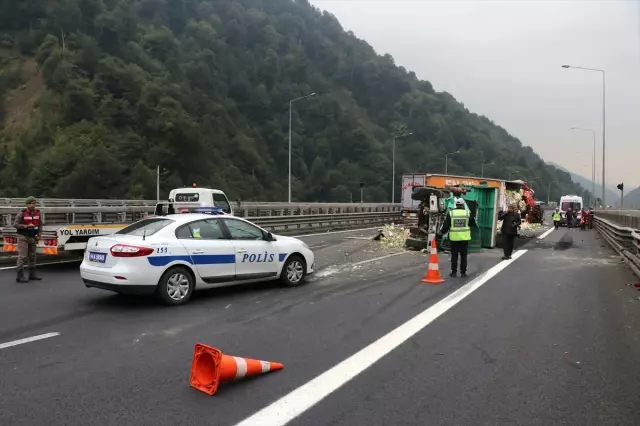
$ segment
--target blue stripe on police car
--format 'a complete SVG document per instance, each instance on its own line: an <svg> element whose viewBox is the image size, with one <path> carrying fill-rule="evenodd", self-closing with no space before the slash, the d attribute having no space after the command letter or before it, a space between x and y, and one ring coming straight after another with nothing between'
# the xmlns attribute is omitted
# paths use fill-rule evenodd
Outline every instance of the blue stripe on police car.
<svg viewBox="0 0 640 426"><path fill-rule="evenodd" d="M147 258L149 263L153 266L165 266L174 261L181 261L190 264L200 265L215 264L228 264L235 263L235 254L225 254L221 255L197 255L189 256L185 255L165 256L153 256Z"/></svg>
<svg viewBox="0 0 640 426"><path fill-rule="evenodd" d="M190 264L200 265L223 264L227 264L236 263L236 258L235 254L223 254L219 255L191 255L193 256L184 255L152 256L147 258L148 262L153 266L165 266L173 262L178 261ZM251 254L245 253L242 258L241 262L246 263L273 262L275 255L266 253L256 254ZM279 262L283 262L287 258L287 253L280 253L278 257Z"/></svg>

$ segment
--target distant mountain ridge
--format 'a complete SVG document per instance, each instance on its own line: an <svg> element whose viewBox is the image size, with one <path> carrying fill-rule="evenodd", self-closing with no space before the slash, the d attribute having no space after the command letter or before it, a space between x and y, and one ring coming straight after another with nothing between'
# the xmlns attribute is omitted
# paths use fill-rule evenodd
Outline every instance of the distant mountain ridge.
<svg viewBox="0 0 640 426"><path fill-rule="evenodd" d="M624 196L624 207L629 208L634 208L632 209L640 208L640 187L637 187Z"/></svg>
<svg viewBox="0 0 640 426"><path fill-rule="evenodd" d="M587 190L591 191L593 185L591 179L589 179L573 172L562 166L552 162L548 162L548 164L557 168L565 172L570 174L571 178L574 183L578 184ZM605 193L606 201L608 205L618 205L620 200L619 194L616 188L613 186L606 185L605 189ZM596 182L596 197L601 197L602 193L602 185ZM640 197L640 191L637 196ZM640 198L637 202L640 203Z"/></svg>

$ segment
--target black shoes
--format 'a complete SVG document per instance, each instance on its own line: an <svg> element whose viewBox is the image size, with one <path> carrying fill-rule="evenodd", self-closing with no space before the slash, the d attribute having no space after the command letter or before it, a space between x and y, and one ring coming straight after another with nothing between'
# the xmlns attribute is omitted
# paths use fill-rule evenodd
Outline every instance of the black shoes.
<svg viewBox="0 0 640 426"><path fill-rule="evenodd" d="M25 283L29 281L24 275L24 270L22 269L18 269L17 271L16 282L21 283Z"/></svg>
<svg viewBox="0 0 640 426"><path fill-rule="evenodd" d="M457 277L457 272L452 272L449 276L453 278ZM460 276L463 278L466 278L468 275L467 274L463 272Z"/></svg>
<svg viewBox="0 0 640 426"><path fill-rule="evenodd" d="M25 278L24 269L18 269L17 271L16 282L23 283L25 283L31 281L38 281L42 280L42 278L36 275L35 271L29 271L29 276Z"/></svg>

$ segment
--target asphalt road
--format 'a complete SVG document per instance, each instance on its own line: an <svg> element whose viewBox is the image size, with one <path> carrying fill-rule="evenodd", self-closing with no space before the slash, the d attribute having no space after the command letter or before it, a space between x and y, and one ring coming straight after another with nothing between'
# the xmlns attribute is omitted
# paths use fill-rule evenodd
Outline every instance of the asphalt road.
<svg viewBox="0 0 640 426"><path fill-rule="evenodd" d="M15 284L13 271L0 271L0 425L233 425L247 418L246 424L279 425L284 417L268 414L293 408L299 412L290 425L418 425L541 424L612 425L639 424L640 366L640 325L638 291L626 285L638 281L593 231L561 230L528 244L515 262L501 262L499 250L472 254L468 279L449 279L442 285L421 284L428 255L387 250L366 238L375 232L366 231L304 237L316 251L318 272L307 285L292 289L265 284L197 292L189 305L167 309L146 298L127 298L83 287L75 264L43 269L44 282ZM286 369L250 380L223 384L216 396L208 396L187 386L193 347L198 342L220 348L227 354L283 362ZM384 340L417 321L426 322L403 341ZM9 347L1 344L47 333L61 333L55 337ZM359 355L371 347L381 357L377 362ZM352 360L346 374L323 377ZM318 383L306 400L303 392L314 377ZM439 267L446 273L448 256L442 254ZM434 313L443 303L450 303L447 311ZM349 374L360 367L361 374Z"/></svg>

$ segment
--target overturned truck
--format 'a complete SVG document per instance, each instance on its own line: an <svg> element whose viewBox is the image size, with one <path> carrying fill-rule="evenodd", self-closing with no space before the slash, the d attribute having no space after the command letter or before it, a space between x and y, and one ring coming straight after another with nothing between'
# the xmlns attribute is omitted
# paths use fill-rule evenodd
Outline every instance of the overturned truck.
<svg viewBox="0 0 640 426"><path fill-rule="evenodd" d="M499 230L498 214L508 205L515 205L527 223L542 223L543 216L540 207L535 202L532 191L525 182L519 181L503 182L500 187L492 187L483 184L477 185L458 185L441 188L433 186L413 186L411 197L417 204L417 226L410 227L409 234L405 244L407 248L420 250L428 248L431 241L437 237L438 248L446 251L449 247L448 235L437 236L449 211L455 208L455 198L461 198L465 203L465 207L475 219L476 225L471 227L472 240L469 245L470 251L477 251L486 248L493 248L501 245Z"/></svg>

